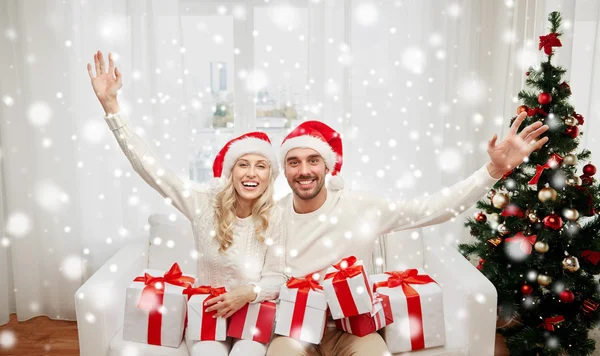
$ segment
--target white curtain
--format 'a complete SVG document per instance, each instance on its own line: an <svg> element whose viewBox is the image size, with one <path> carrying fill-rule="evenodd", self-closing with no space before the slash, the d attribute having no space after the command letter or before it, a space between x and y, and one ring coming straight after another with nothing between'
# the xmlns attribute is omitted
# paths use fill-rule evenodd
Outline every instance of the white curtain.
<svg viewBox="0 0 600 356"><path fill-rule="evenodd" d="M7 322L9 313L16 312L20 321L39 315L74 320L73 295L76 289L119 248L132 240L144 238L147 215L156 212L174 212L131 169L103 121L101 109L92 92L85 67L96 50L116 52L125 81L121 100L137 130L169 167L186 178L199 143L190 138L190 117L198 110L210 110L210 103L195 102L208 83L201 75L208 65L200 60L214 49L199 48L194 23L181 19L201 5L223 20L203 19L203 32L231 20L232 3L181 1L30 1L7 0L0 2L0 165L0 229L0 324ZM307 69L289 73L306 78L306 117L324 120L345 134L345 160L343 172L348 187L372 190L389 197L412 197L450 185L486 163L485 145L493 133L503 134L518 105L515 96L523 86L526 65L539 62L538 36L547 33L547 14L553 10L563 11L565 31L556 61L567 67L575 106L586 118L581 146L598 151L600 104L592 99L600 94L600 47L599 18L600 6L597 2L547 1L325 1L310 0L287 2L308 9ZM272 0L266 5L264 1L237 1L246 6L246 24L220 36L248 39L252 32L252 6L278 6L285 2ZM253 127L253 105L236 86L236 108L245 116L235 123L237 132ZM256 64L247 41L232 46L240 49L231 75L236 85L241 84L237 71ZM461 217L444 227L443 242L454 243L469 239ZM424 234L440 234L427 229Z"/></svg>

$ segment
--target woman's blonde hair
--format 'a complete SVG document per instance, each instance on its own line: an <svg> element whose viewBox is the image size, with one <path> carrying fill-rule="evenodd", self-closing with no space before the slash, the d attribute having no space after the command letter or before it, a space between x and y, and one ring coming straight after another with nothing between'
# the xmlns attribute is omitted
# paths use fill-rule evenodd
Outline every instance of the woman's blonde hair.
<svg viewBox="0 0 600 356"><path fill-rule="evenodd" d="M215 201L215 210L216 238L220 245L219 251L224 252L233 244L233 231L236 220L236 209L239 196L233 185L233 175L230 174L223 189L216 194ZM269 225L269 219L271 212L275 205L273 197L274 185L274 174L272 166L270 161L269 170L268 185L266 189L252 205L252 219L254 223L255 238L262 243L265 239L264 235Z"/></svg>

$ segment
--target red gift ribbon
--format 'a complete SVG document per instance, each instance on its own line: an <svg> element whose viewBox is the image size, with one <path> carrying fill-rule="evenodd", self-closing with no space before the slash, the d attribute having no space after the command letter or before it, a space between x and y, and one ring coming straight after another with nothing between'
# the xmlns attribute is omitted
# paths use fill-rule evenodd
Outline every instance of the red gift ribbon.
<svg viewBox="0 0 600 356"><path fill-rule="evenodd" d="M508 238L505 239L506 242L515 243L519 243L522 251L528 254L531 254L533 245L536 241L537 237L537 235L535 235L525 236L522 232L518 232L515 236Z"/></svg>
<svg viewBox="0 0 600 356"><path fill-rule="evenodd" d="M356 265L357 259L354 255L341 260L339 263L332 265L337 271L326 274L325 280L332 279L332 285L343 313L345 315L349 316L358 315L359 313L350 289L349 284L345 281L362 273L365 284L371 300L373 299L372 293L365 273L362 265Z"/></svg>
<svg viewBox="0 0 600 356"><path fill-rule="evenodd" d="M554 331L555 330L554 326L559 323L565 320L563 316L561 315L558 316L549 318L545 318L544 321L544 323L542 324L546 330L550 331Z"/></svg>
<svg viewBox="0 0 600 356"><path fill-rule="evenodd" d="M551 33L545 36L540 36L539 49L540 50L543 48L546 55L551 55L552 53L552 47L561 47L562 45L558 37L558 33Z"/></svg>
<svg viewBox="0 0 600 356"><path fill-rule="evenodd" d="M204 300L202 309L203 315L202 320L200 340L216 340L217 319L212 316L218 311L214 311L207 313L206 310L207 307L204 303L209 300L226 293L226 289L223 287L214 288L210 286L205 286L193 287L189 286L181 293L188 296L188 300L194 295L208 295L208 297Z"/></svg>
<svg viewBox="0 0 600 356"><path fill-rule="evenodd" d="M559 155L555 153L553 153L548 160L546 164L542 165L537 165L536 168L536 173L532 179L527 183L531 184L537 184L542 174L545 169L553 168L561 164L563 158Z"/></svg>
<svg viewBox="0 0 600 356"><path fill-rule="evenodd" d="M425 344L423 330L422 308L419 293L409 284L419 284L437 283L428 275L418 275L418 270L414 269L408 269L404 271L398 271L384 272L390 276L387 281L378 282L373 285L374 292L380 287L395 288L401 286L407 300L407 308L411 322L410 323L411 344L412 350L425 349Z"/></svg>
<svg viewBox="0 0 600 356"><path fill-rule="evenodd" d="M269 342L275 318L276 308L276 304L273 302L267 301L258 304L259 310L256 322L256 325L249 325L249 327L256 328L256 333L253 334L250 340L265 344ZM239 339L243 339L244 328L246 324L247 314L250 306L247 302L243 307L232 315L230 319L230 324L227 332L227 336Z"/></svg>
<svg viewBox="0 0 600 356"><path fill-rule="evenodd" d="M300 340L301 331L307 306L308 295L312 291L321 290L323 289L313 277L312 273L303 279L299 279L292 277L286 284L286 286L291 289L298 289L291 322L290 331L290 337Z"/></svg>
<svg viewBox="0 0 600 356"><path fill-rule="evenodd" d="M147 273L143 276L139 276L134 279L134 282L142 282L146 285L142 291L137 307L141 309L149 310L148 333L148 344L155 345L161 345L162 313L159 311L163 304L165 285L166 283L182 287L189 286L195 282L193 277L184 276L178 264L176 262L163 276L155 277Z"/></svg>

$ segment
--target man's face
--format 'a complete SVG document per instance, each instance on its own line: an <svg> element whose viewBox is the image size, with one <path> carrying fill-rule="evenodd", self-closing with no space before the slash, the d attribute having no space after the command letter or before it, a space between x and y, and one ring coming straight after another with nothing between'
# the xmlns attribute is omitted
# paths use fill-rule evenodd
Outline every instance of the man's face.
<svg viewBox="0 0 600 356"><path fill-rule="evenodd" d="M295 195L302 200L310 200L317 196L325 184L325 177L328 172L323 159L317 151L309 148L296 148L289 151L286 156L285 161L284 173L290 187Z"/></svg>

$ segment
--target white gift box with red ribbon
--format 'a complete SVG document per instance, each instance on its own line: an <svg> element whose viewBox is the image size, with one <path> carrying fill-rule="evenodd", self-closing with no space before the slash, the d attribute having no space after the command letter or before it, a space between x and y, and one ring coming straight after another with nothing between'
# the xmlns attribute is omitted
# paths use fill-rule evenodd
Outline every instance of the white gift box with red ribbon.
<svg viewBox="0 0 600 356"><path fill-rule="evenodd" d="M275 333L280 335L292 337L292 338L314 344L319 344L325 331L327 316L327 304L325 295L317 281L312 278L312 276L303 279L291 278L287 283L281 287L279 298L280 302L278 307L276 319Z"/></svg>
<svg viewBox="0 0 600 356"><path fill-rule="evenodd" d="M362 261L358 260L353 256L341 260L340 262L327 269L325 278L323 282L323 286L329 308L333 319L339 319L372 312L373 306L373 296L371 288L371 284L362 264Z"/></svg>
<svg viewBox="0 0 600 356"><path fill-rule="evenodd" d="M123 329L123 340L156 345L173 347L178 348L181 343L185 326L186 306L186 297L181 293L185 288L194 283L194 277L190 275L183 275L178 265L174 264L168 272L146 269L142 276L136 278L126 290L126 298Z"/></svg>
<svg viewBox="0 0 600 356"><path fill-rule="evenodd" d="M385 272L386 274L370 275L375 291L389 296L394 322L383 329L383 337L391 353L410 351L444 345L445 341L445 332L442 288L422 269L411 269L404 271Z"/></svg>
<svg viewBox="0 0 600 356"><path fill-rule="evenodd" d="M187 323L186 340L195 341L224 341L227 337L227 319L220 317L214 317L217 311L207 312L205 310L211 306L204 306L205 302L226 292L224 287L214 288L207 286L200 286L193 288L188 288L182 292L189 298L187 305Z"/></svg>

